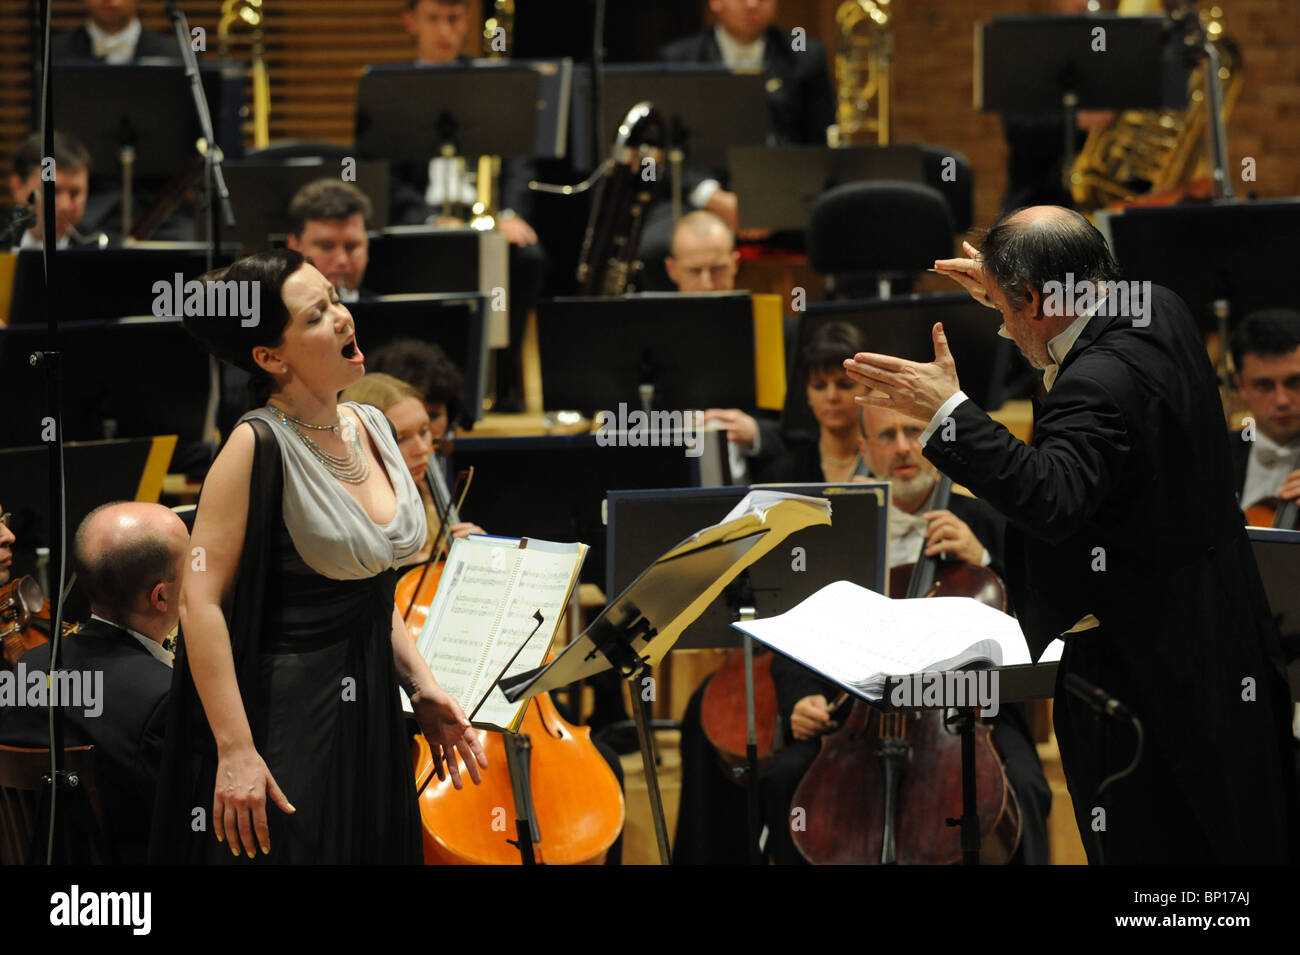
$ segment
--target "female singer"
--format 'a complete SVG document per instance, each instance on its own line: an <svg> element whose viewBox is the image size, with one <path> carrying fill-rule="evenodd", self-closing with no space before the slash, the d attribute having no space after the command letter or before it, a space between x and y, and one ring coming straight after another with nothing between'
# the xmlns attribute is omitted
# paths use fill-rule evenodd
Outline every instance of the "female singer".
<svg viewBox="0 0 1300 955"><path fill-rule="evenodd" d="M424 510L386 418L369 406L337 403L337 394L365 373L351 317L324 276L294 251L278 250L244 258L216 276L230 289L250 290L259 310L251 316L187 316L185 325L213 354L251 374L256 408L242 417L210 470L199 501L180 601L182 636L172 691L173 708L151 844L153 862L200 861L231 855L263 853L275 862L421 862L421 829L397 685L404 687L440 767L459 787L458 750L475 782L486 762L479 740L455 700L438 687L394 607L395 567L417 553L427 534Z"/></svg>
<svg viewBox="0 0 1300 955"><path fill-rule="evenodd" d="M413 386L390 375L379 373L369 373L344 391L341 397L345 401L370 405L379 408L393 425L398 446L412 478L420 492L426 514L429 533L419 553L406 563L421 563L429 559L438 535L439 515L433 497L432 482L440 482L444 499L449 498L434 449L438 439L433 434L433 425L420 392ZM451 525L451 537L463 538L472 533L483 534L483 530L474 523L456 522ZM446 430L445 409L439 425Z"/></svg>
<svg viewBox="0 0 1300 955"><path fill-rule="evenodd" d="M842 357L847 351L864 343L857 328L846 322L834 322L820 327L805 348L799 365L799 379L804 384L807 402L819 427L817 439L786 438L786 452L756 468L756 477L766 483L826 482L839 483L868 478L871 474L861 454L856 396L867 394L867 388L850 380L844 371Z"/></svg>

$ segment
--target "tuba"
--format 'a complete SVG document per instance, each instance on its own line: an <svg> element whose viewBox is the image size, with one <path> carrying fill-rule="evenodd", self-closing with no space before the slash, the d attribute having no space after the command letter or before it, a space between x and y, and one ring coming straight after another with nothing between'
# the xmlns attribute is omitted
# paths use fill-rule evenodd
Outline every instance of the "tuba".
<svg viewBox="0 0 1300 955"><path fill-rule="evenodd" d="M835 17L839 33L835 65L837 96L836 124L827 131L831 146L870 145L888 145L890 138L890 66L892 58L892 33L890 29L890 0L847 0L838 7ZM877 101L874 116L872 110L872 99Z"/></svg>
<svg viewBox="0 0 1300 955"><path fill-rule="evenodd" d="M1213 118L1206 90L1209 60L1201 61L1190 76L1187 110L1123 110L1109 127L1091 131L1072 168L1069 183L1074 201L1079 210L1089 212L1117 203L1133 203L1143 197L1175 200L1193 191L1205 198L1213 194L1207 187L1206 140ZM1201 49L1207 39L1218 52L1218 72L1223 91L1222 115L1225 122L1240 91L1242 60L1238 46L1223 34L1221 9L1217 6L1202 14L1185 7L1173 12L1175 28L1183 31L1189 53Z"/></svg>

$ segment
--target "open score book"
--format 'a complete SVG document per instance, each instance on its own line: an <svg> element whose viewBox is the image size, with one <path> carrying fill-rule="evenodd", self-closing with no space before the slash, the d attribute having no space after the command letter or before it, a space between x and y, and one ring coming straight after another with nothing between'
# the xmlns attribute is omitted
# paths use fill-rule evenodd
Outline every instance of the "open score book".
<svg viewBox="0 0 1300 955"><path fill-rule="evenodd" d="M440 686L456 699L474 726L495 730L516 729L523 719L526 703L510 703L495 684L501 676L540 667L559 628L589 547L583 543L563 544L527 538L519 539L475 535L453 541L432 606L416 644ZM540 627L535 615L539 610L542 616ZM409 713L410 705L403 694L403 701Z"/></svg>

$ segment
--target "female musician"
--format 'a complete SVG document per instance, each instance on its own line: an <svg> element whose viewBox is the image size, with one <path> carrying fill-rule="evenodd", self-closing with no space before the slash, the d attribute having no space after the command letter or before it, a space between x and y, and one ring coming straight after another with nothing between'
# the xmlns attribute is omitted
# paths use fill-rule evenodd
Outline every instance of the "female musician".
<svg viewBox="0 0 1300 955"><path fill-rule="evenodd" d="M429 532L420 551L406 563L420 563L428 560L438 537L439 513L434 501L431 482L442 480L441 474L431 470L442 466L434 450L436 442L431 421L420 392L407 382L382 373L369 373L344 391L341 397L345 401L361 403L379 408L394 426L397 443L405 463L420 493L426 514ZM458 522L451 525L451 537L463 538L472 533L485 533L478 525L467 522ZM446 413L444 404L439 427L446 429Z"/></svg>
<svg viewBox="0 0 1300 955"><path fill-rule="evenodd" d="M243 416L212 466L198 506L181 596L182 639L172 692L173 708L151 844L152 861L198 861L261 852L274 862L420 862L421 829L396 683L405 688L440 766L459 784L457 749L476 784L485 761L477 734L419 656L394 605L395 567L418 551L427 534L424 512L387 420L373 407L337 403L337 394L365 373L352 319L323 275L292 250L278 250L244 258L216 277L230 289L250 290L258 308L251 317L187 316L186 326L213 354L251 374L257 408ZM211 805L210 825L199 825L193 808Z"/></svg>
<svg viewBox="0 0 1300 955"><path fill-rule="evenodd" d="M833 322L821 327L804 349L799 369L809 407L819 426L817 438L804 440L788 437L786 453L759 465L755 464L756 478L766 483L822 482L837 483L867 478L870 473L859 450L856 396L866 394L866 387L850 381L844 371L841 357L846 350L862 343L862 337L854 326L846 322Z"/></svg>

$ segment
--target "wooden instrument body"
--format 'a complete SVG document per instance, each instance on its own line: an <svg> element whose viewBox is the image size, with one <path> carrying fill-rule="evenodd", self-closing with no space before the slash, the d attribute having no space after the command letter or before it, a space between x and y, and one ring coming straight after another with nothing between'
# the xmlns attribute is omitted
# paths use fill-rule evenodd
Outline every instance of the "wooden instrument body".
<svg viewBox="0 0 1300 955"><path fill-rule="evenodd" d="M944 726L942 711L886 715L857 700L845 724L823 740L823 749L797 789L791 808L802 808L803 829L791 832L799 852L813 864L880 864L883 839L885 778L878 749L882 740L891 736L891 721L905 722L905 760L899 791L896 824L896 861L900 864L937 865L961 861L960 827L944 825L962 814L961 737ZM992 744L992 729L976 722L976 771L981 857L984 862L1005 862L1014 851L1020 837L1020 818L1000 760Z"/></svg>
<svg viewBox="0 0 1300 955"><path fill-rule="evenodd" d="M623 827L625 810L623 794L617 779L590 739L590 729L569 724L560 717L547 693L533 699L518 731L531 739L532 799L541 839L534 847L538 860L551 864L601 864ZM521 864L520 852L511 842L517 838L515 806L502 733L486 732L482 734L489 765L479 786L467 783L461 791L455 790L450 779L433 779L419 798L426 864ZM422 780L431 769L430 750L424 736L415 737L415 775ZM461 777L469 778L461 760Z"/></svg>
<svg viewBox="0 0 1300 955"><path fill-rule="evenodd" d="M823 738L820 753L801 781L793 799L791 835L797 849L812 864L951 864L962 860L960 828L946 823L963 815L961 736L945 724L945 711L882 712L857 699L841 728ZM1014 852L1020 837L1019 811L988 727L975 720L977 814L984 861L1006 862ZM999 577L986 567L922 556L917 563L892 569L890 593L911 597L966 596L1006 612L1006 591ZM944 476L935 495L933 510L946 508L951 482ZM887 820L893 820L893 841L886 839ZM890 802L891 779L895 782L891 807Z"/></svg>
<svg viewBox="0 0 1300 955"><path fill-rule="evenodd" d="M50 640L51 605L32 576L16 578L0 588L0 632L2 636L4 665L9 668L15 668L19 658L29 650ZM75 626L65 623L63 629L65 635L76 630Z"/></svg>
<svg viewBox="0 0 1300 955"><path fill-rule="evenodd" d="M747 760L746 752L748 736L745 694L744 648L733 649L723 664L711 677L701 704L701 723L706 736L730 777L742 785L748 785ZM756 645L753 656L756 741L759 773L763 772L771 764L774 740L778 724L778 702L771 674L772 653Z"/></svg>

